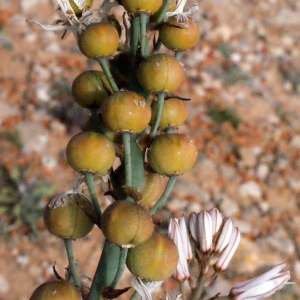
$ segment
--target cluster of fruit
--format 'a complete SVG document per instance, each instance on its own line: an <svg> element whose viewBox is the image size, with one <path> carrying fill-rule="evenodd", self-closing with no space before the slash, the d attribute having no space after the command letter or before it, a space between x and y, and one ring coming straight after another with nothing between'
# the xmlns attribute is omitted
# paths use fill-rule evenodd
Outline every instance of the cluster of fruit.
<svg viewBox="0 0 300 300"><path fill-rule="evenodd" d="M154 212L152 203L166 197L165 177L173 178L189 170L196 161L197 150L193 142L185 135L173 131L186 120L187 108L182 98L173 94L184 78L184 69L176 57L166 53L158 53L161 45L176 52L192 48L199 38L199 28L189 15L183 23L175 14L162 23L161 18L167 10L172 11L176 10L180 1L146 0L121 0L119 2L127 13L124 22L126 41L122 44L121 26L113 16L105 14L101 22L89 24L78 38L79 49L88 58L98 60L104 72L93 70L86 71L77 76L72 85L72 96L81 107L91 110L92 118L81 132L72 137L67 146L66 153L68 162L73 169L85 175L109 175L113 189L111 193L115 201L102 213L91 192L91 198L84 194L71 190L57 196L46 206L44 218L46 226L52 234L65 239L78 239L89 233L95 223L100 227L106 239L111 243L128 250L126 265L133 275L152 281L161 281L172 275L178 263L178 250L170 238L157 232L151 216ZM32 294L31 300L46 299L51 288L45 283ZM112 169L116 156L120 158L121 164L116 170ZM82 11L71 1L76 14L81 15ZM153 40L153 47L149 47L149 40ZM109 57L111 66L106 63Z"/></svg>

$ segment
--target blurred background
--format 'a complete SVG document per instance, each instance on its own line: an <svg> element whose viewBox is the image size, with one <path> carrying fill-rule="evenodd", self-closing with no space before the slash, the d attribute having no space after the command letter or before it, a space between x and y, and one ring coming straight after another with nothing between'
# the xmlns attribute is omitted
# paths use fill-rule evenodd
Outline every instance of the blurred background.
<svg viewBox="0 0 300 300"><path fill-rule="evenodd" d="M300 2L293 0L203 0L198 2L200 10L194 14L201 29L201 37L196 47L182 56L186 77L179 91L181 95L193 99L188 104L189 113L187 122L178 130L191 136L199 149L198 161L192 170L180 177L165 207L159 214L165 225L169 218L216 207L227 217L231 217L242 233L241 243L230 265L210 292L212 296L221 289L226 292L234 281L249 279L286 260L294 282L299 283L300 277L300 27ZM80 131L81 126L87 121L89 114L72 100L70 86L77 75L87 69L100 69L98 65L82 56L79 52L75 38L71 35L63 40L52 32L46 31L35 25L27 25L26 19L36 20L44 24L52 24L57 17L53 0L0 0L0 258L0 300L27 300L38 285L53 278L52 267L56 261L56 269L63 276L67 261L62 241L48 233L42 221L43 207L54 195L69 188L76 174L68 165L65 158L65 147L71 136ZM80 273L92 278L101 252L102 236L94 229L87 237L75 242L75 255L78 260ZM300 299L300 289L298 285L289 285L271 299ZM176 282L172 280L164 285L163 289L176 288ZM102 198L102 204L107 205L107 199ZM95 8L101 2L95 0ZM188 6L196 2L188 1Z"/></svg>

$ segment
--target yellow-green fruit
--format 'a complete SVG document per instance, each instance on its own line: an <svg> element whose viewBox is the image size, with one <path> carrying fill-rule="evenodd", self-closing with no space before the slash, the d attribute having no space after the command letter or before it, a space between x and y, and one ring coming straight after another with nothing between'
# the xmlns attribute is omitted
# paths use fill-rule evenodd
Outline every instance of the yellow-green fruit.
<svg viewBox="0 0 300 300"><path fill-rule="evenodd" d="M141 191L142 198L137 202L141 204L142 205L147 205L152 203L157 200L162 194L165 185L162 176L156 173L151 173L145 172Z"/></svg>
<svg viewBox="0 0 300 300"><path fill-rule="evenodd" d="M107 80L105 75L102 72L94 70L88 70L78 75L73 82L72 87L72 95L74 99L81 107L88 108L96 108L100 106L104 101L112 92L110 85Z"/></svg>
<svg viewBox="0 0 300 300"><path fill-rule="evenodd" d="M119 37L117 29L112 25L108 23L93 23L88 25L84 31L80 34L78 41L78 45L81 52L87 57L92 59L96 59L100 57L105 56L113 55L116 50L117 50L119 42Z"/></svg>
<svg viewBox="0 0 300 300"><path fill-rule="evenodd" d="M126 264L131 273L136 276L147 279L151 281L161 281L166 279L172 275L176 268L178 263L178 251L176 246L170 238L154 232L152 236L147 240L143 243L136 246L135 248L129 249Z"/></svg>
<svg viewBox="0 0 300 300"><path fill-rule="evenodd" d="M126 131L139 132L146 128L150 121L151 117L151 109L149 105L142 96L134 92L128 91L121 91L116 93L115 93L108 98L106 100L103 104L101 112L102 112L102 119L104 124L109 128L114 131Z"/></svg>
<svg viewBox="0 0 300 300"><path fill-rule="evenodd" d="M161 128L169 126L178 126L182 124L185 120L187 116L187 110L186 105L183 101L176 98L169 98L171 99L166 99L163 104L162 112L159 124L160 129ZM154 117L156 112L157 107L157 103L155 100L152 104L151 109L152 107L152 112L151 125L154 121Z"/></svg>
<svg viewBox="0 0 300 300"><path fill-rule="evenodd" d="M127 12L134 13L138 11L147 11L151 13L154 13L158 11L162 4L163 0L121 0L121 3Z"/></svg>
<svg viewBox="0 0 300 300"><path fill-rule="evenodd" d="M115 159L115 150L114 145L108 138L101 134L94 132L89 132L88 131L79 133L72 137L68 144L66 149L66 153L67 159L71 167L78 172L83 172L88 171L103 174L107 172L111 167Z"/></svg>
<svg viewBox="0 0 300 300"><path fill-rule="evenodd" d="M167 54L155 54L148 57L142 62L140 64L138 68L137 73L138 80L140 84L145 90L149 92L158 91L175 91L180 85L182 81L184 76L184 72L183 68L176 58Z"/></svg>
<svg viewBox="0 0 300 300"><path fill-rule="evenodd" d="M154 227L151 216L147 210L140 205L133 202L125 201L121 200L111 204L104 212L101 221L101 228L106 238L111 242L118 245L137 245L145 241L152 235Z"/></svg>
<svg viewBox="0 0 300 300"><path fill-rule="evenodd" d="M197 149L192 140L191 140L186 136L182 134L174 133L169 134L163 134L155 138L150 147L147 154L150 167L156 172L160 174L165 175L178 174L183 173L191 169L195 162L197 157Z"/></svg>
<svg viewBox="0 0 300 300"><path fill-rule="evenodd" d="M82 298L78 290L73 286L65 281L50 281L52 282L48 282L44 283L37 288L33 293L29 300L82 300Z"/></svg>
<svg viewBox="0 0 300 300"><path fill-rule="evenodd" d="M176 16L175 16L168 19L166 23L161 26L159 32L159 36L163 45L169 49L174 50L183 50L192 48L197 42L200 34L200 30L198 26L193 19L189 17L186 25L185 26L177 21ZM178 25L180 27L174 27Z"/></svg>
<svg viewBox="0 0 300 300"><path fill-rule="evenodd" d="M44 221L47 229L54 235L63 238L77 239L86 236L90 232L94 225L94 224L86 214L85 211L91 216L95 215L91 201L86 197L78 193L68 194L62 198L58 198L56 202L50 201L46 206L44 212Z"/></svg>

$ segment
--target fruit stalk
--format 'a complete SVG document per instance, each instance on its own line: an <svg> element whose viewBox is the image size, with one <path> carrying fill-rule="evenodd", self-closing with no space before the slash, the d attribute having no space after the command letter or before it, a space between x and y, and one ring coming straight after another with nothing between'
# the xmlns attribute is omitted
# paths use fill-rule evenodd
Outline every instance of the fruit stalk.
<svg viewBox="0 0 300 300"><path fill-rule="evenodd" d="M118 269L115 277L111 285L112 288L116 288L117 285L119 281L120 280L125 268L126 258L127 258L128 248L123 248L121 249L121 253L120 255Z"/></svg>
<svg viewBox="0 0 300 300"><path fill-rule="evenodd" d="M155 112L155 117L152 128L151 129L150 134L149 132L150 137L153 137L156 133L159 126L159 124L161 117L164 100L165 94L164 92L159 92L157 95L157 108Z"/></svg>
<svg viewBox="0 0 300 300"><path fill-rule="evenodd" d="M119 90L119 89L112 75L108 65L107 60L105 57L100 57L99 56L98 61L103 71L106 76L106 77L110 84L112 89L114 92L118 92Z"/></svg>
<svg viewBox="0 0 300 300"><path fill-rule="evenodd" d="M65 238L67 239L64 239L65 246L69 263L69 266L74 283L75 286L80 287L81 285L81 283L77 273L75 260L74 259L73 249L72 242L72 241L73 240Z"/></svg>
<svg viewBox="0 0 300 300"><path fill-rule="evenodd" d="M148 40L146 31L147 25L149 21L149 17L146 12L141 12L139 16L140 22L140 37L141 53L143 57L146 57L148 54L147 40Z"/></svg>
<svg viewBox="0 0 300 300"><path fill-rule="evenodd" d="M95 189L93 178L93 174L90 172L85 172L84 174L86 183L88 187L91 198L93 205L94 210L96 214L98 220L97 221L98 225L101 220L102 216L102 213L99 205L98 200Z"/></svg>
<svg viewBox="0 0 300 300"><path fill-rule="evenodd" d="M150 214L152 215L156 213L156 212L166 200L168 197L171 191L175 184L176 180L178 176L179 175L174 174L170 176L168 182L164 191L162 195L156 203L150 210Z"/></svg>
<svg viewBox="0 0 300 300"><path fill-rule="evenodd" d="M126 181L125 181L127 186L130 187L132 186L132 173L131 156L130 137L130 133L128 132L124 132L122 135L124 147L124 152L125 170L125 177Z"/></svg>

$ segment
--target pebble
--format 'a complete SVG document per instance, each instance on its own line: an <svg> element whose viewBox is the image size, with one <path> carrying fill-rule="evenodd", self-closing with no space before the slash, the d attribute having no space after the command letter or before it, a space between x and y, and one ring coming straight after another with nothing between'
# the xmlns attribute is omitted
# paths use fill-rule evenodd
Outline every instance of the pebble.
<svg viewBox="0 0 300 300"><path fill-rule="evenodd" d="M8 280L1 274L0 275L0 293L6 293L8 292L10 287L9 284Z"/></svg>
<svg viewBox="0 0 300 300"><path fill-rule="evenodd" d="M259 164L257 167L256 172L256 176L261 179L264 180L266 179L270 171L270 169L269 165L265 164Z"/></svg>
<svg viewBox="0 0 300 300"><path fill-rule="evenodd" d="M17 123L16 128L19 133L24 153L29 153L33 151L40 153L38 154L42 154L45 149L47 142L49 138L49 132L37 122L27 121L21 121Z"/></svg>
<svg viewBox="0 0 300 300"><path fill-rule="evenodd" d="M262 197L262 192L260 186L254 181L247 181L240 185L239 190L239 192L242 197L251 197L258 200L259 199Z"/></svg>

